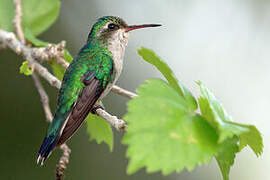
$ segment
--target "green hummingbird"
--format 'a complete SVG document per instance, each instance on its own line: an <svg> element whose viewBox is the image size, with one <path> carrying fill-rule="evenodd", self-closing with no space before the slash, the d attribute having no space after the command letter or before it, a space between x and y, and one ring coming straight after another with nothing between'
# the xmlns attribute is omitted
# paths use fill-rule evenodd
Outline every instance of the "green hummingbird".
<svg viewBox="0 0 270 180"><path fill-rule="evenodd" d="M71 63L65 72L60 90L58 96L57 108L52 122L49 126L45 137L38 153L37 163L41 162L42 166L54 148L66 142L75 132L80 126L89 113L102 98L106 96L121 74L125 48L127 44L130 30L132 30L149 27L156 27L161 25L157 24L127 25L125 21L118 17L112 16L106 16L97 20L91 29L86 44L82 47L77 56Z"/></svg>

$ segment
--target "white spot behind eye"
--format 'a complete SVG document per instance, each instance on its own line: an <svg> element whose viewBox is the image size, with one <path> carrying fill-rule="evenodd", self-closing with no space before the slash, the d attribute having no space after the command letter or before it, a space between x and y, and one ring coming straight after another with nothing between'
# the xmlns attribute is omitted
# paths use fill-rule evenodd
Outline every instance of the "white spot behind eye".
<svg viewBox="0 0 270 180"><path fill-rule="evenodd" d="M107 29L109 24L111 24L111 22L106 23L98 32L97 35L99 37L104 30Z"/></svg>

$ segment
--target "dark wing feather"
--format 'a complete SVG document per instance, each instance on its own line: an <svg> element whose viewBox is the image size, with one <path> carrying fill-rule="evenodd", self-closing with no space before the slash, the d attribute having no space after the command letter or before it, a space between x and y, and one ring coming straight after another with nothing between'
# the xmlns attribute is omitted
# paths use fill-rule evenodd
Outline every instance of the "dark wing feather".
<svg viewBox="0 0 270 180"><path fill-rule="evenodd" d="M92 76L89 80L88 77L90 76L86 76L82 81L85 85L80 95L74 105L71 111L66 124L57 143L57 145L61 145L62 144L70 138L80 126L91 110L104 90L106 88L104 88L99 84L103 84L94 76Z"/></svg>

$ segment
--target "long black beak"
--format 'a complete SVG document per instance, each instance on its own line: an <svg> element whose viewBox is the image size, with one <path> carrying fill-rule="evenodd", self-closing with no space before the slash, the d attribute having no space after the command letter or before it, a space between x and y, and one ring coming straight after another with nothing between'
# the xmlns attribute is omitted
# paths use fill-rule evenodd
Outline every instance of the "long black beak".
<svg viewBox="0 0 270 180"><path fill-rule="evenodd" d="M144 28L151 27L157 27L162 25L160 24L144 24L142 25L132 25L128 26L124 29L126 29L126 32L132 31L132 30Z"/></svg>

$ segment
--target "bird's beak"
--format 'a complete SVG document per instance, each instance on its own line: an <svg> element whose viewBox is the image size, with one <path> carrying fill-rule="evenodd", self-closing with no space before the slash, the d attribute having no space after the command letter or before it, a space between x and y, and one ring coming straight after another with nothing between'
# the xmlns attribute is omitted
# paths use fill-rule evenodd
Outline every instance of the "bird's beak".
<svg viewBox="0 0 270 180"><path fill-rule="evenodd" d="M144 28L151 27L157 27L162 25L160 24L145 24L141 25L132 25L128 26L125 28L126 32L132 31L132 30Z"/></svg>

